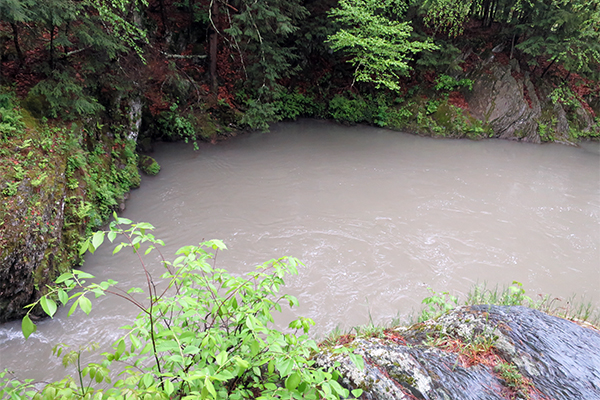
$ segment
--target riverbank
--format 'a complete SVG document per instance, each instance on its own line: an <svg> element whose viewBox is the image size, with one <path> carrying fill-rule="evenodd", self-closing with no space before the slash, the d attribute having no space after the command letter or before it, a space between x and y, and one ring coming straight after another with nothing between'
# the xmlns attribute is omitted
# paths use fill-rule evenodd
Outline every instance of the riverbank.
<svg viewBox="0 0 600 400"><path fill-rule="evenodd" d="M71 260L69 266L76 265L78 257L78 247L82 237L85 233L84 222L85 218L89 218L87 222L92 222L96 225L88 225L91 226L100 226L102 219L100 215L107 216L113 209L119 209L123 204L126 188L132 185L136 178L137 174L135 167L136 162L131 148L131 144L125 145L126 141L123 138L118 146L115 138L111 139L109 135L103 136L100 132L90 133L86 133L82 130L75 132L70 131L69 128L41 128L40 125L36 125L40 132L47 132L48 139L39 139L40 142L38 148L29 141L30 147L17 154L18 158L12 161L20 161L23 168L35 168L28 173L27 177L24 181L23 185L30 184L27 182L38 179L39 170L35 169L39 165L56 165L60 167L57 171L58 174L69 174L60 181L63 186L57 185L49 185L53 188L63 187L65 199L71 199L71 203L67 203L65 207L68 216L67 223L67 227L71 229L79 229L78 233L76 237L71 233L61 233L62 237L70 244L70 258L66 256L60 257L61 260ZM390 149L395 148L394 154L390 154L390 161L400 157L407 160L413 160L398 144L387 144L388 149L380 148L375 144L381 141L373 136L371 141L365 138L364 145L370 147L375 146L374 151L382 155L382 151L386 154L390 152ZM202 150L198 153L194 153L190 147L189 161L191 170L201 170L206 172L206 174L214 174L219 177L219 170L212 171L211 165L194 166L193 160L201 153L204 157L210 154L210 149L216 148L208 143L201 144ZM344 125L336 125L336 138L338 134L343 135L334 140L339 142L340 145L345 146L342 139L344 135L342 131L348 132L345 136L354 143L358 140L363 142L362 136L356 136L356 132L363 128L357 126L349 128ZM49 163L44 160L45 154L55 157L57 153L43 152L43 140L62 146L61 157L66 157L66 159L57 159ZM35 219L24 219L21 223L14 222L5 222L12 226L15 235L19 235L20 231L28 226L33 230L37 227ZM435 146L435 149L413 150L416 152L424 151L430 154L439 154L439 159L446 159L448 156L442 154L443 147L450 146L450 142L439 142L439 146ZM9 141L4 142L6 151L12 151L21 147L26 139L25 136L18 138L14 138L14 145ZM311 131L321 126L327 131L332 131L328 126L333 126L324 121L313 121L306 128L309 136L312 135ZM15 174L14 163L9 163L10 157L6 157L4 166L6 169L6 177L11 180L18 177ZM254 154L258 158L263 153L260 147L253 146L248 150L250 154L245 155L242 153L239 154L240 159L245 159L249 157L252 159ZM533 171L538 168L537 163L522 166L511 175L527 176L524 170L529 170ZM440 166L440 171L434 176L424 176L421 178L432 183L437 181L436 175L445 176L446 172L447 166ZM500 157L492 166L489 164L479 167L473 167L477 169L487 167L496 170L501 170L505 169ZM24 298L32 299L36 297L31 295L35 290L35 283L32 281L28 281L31 288L22 292L27 294ZM6 209L4 213L5 218L20 216L19 212L13 211ZM221 159L215 155L210 155L213 160L214 165L219 165L223 162L230 163L225 159ZM174 176L170 174L166 175L164 179L177 179L185 174L183 170ZM276 157L281 168L286 168L286 158ZM503 187L507 190L515 183L513 178L509 179ZM389 193L390 200L399 196L406 196L399 191L398 193ZM202 200L202 202L208 202L214 204L221 204L223 200L215 199L213 200ZM374 166L379 165L378 159L365 161L364 162ZM340 154L339 162L343 164L351 163L351 160L347 160ZM11 205L10 200L18 196L9 196L5 194L4 197L8 200L5 204L5 206ZM419 181L413 181L405 183L412 187L419 187ZM419 169L419 163L415 164L411 163L405 167L412 169ZM294 131L301 128L301 122L290 125ZM477 193L466 192L461 195L469 197L481 195ZM311 151L312 155L308 154L300 157L314 157L322 152ZM27 128L28 130L22 135L32 135L34 138L33 128ZM417 144L412 142L401 145L411 149ZM502 199L510 194L508 193L499 193L495 195ZM518 212L524 212L521 218L526 218L527 213L536 211L532 210L526 211L522 210ZM234 145L241 140L234 140L224 146L226 147ZM537 265L540 260L529 260L527 264ZM384 164L379 167L386 169L395 168L391 165ZM471 156L476 163L479 158L475 151ZM342 180L350 178L351 176L342 175L335 179ZM315 142L323 135L315 133L314 139L310 139ZM160 198L160 190L149 196ZM377 129L373 128L368 128L369 132L374 136ZM190 176L188 184L193 186L197 185ZM368 200L377 204L381 203L381 199L373 199ZM37 152L30 149L42 148L42 151L38 157ZM151 203L142 207L145 209L154 209ZM30 207L25 199L24 202L17 201L16 204L26 205ZM303 198L302 193L296 193L294 196L298 199ZM251 175L246 178L245 182L252 182L253 176ZM95 145L93 143L98 137L102 138L99 144ZM385 181L380 184L390 187L391 182ZM352 195L357 198L364 195L359 192ZM541 157L546 160L548 157L537 154L534 158ZM332 171L336 171L339 166L331 165ZM212 182L212 178L206 175L205 181ZM262 156L275 159L273 155L266 154ZM426 161L423 157L420 162L424 162L430 165L431 161ZM8 191L10 181L6 182L5 190ZM46 217L38 217L42 220L52 222ZM328 144L320 150L324 151L330 147ZM413 205L408 204L404 206L412 210ZM157 214L162 214L162 210L156 210L153 212ZM414 243L410 242L410 246L419 245L418 241ZM66 238L72 237L69 235L73 235L73 240L68 242ZM282 130L276 129L274 133L281 134ZM287 190L292 190L298 185L293 185L291 181L292 186ZM430 260L433 266L438 262L435 260ZM28 304L29 300L24 300L22 306ZM478 142L473 142L473 144L467 147L472 148ZM530 182L525 184L528 186L537 184ZM35 119L29 119L31 124L35 123ZM239 168L247 169L249 166L239 166ZM348 150L352 152L360 151L360 149ZM228 178L225 176L216 179L221 180ZM31 193L36 194L35 190L28 189ZM245 186L244 182L234 184ZM34 159L27 160L27 157L37 157ZM397 174L393 174L396 180L399 179ZM95 132L90 128L85 128L90 132ZM304 168L310 168L311 164L307 164ZM61 172L60 168L70 168ZM282 181L280 185L286 185L286 181ZM556 203L556 207L560 207L561 202ZM375 192L382 189L372 188ZM546 152L548 154L554 154L554 151ZM348 168L355 168L356 166L349 165ZM477 186L481 185L485 182L478 182ZM434 192L427 196L436 196ZM251 194L248 196L260 196L257 194ZM54 221L54 226L58 226L58 222ZM505 257L501 254L493 257ZM506 151L514 152L515 150L506 149ZM558 174L562 176L563 172L557 171ZM88 139L77 139L81 136ZM322 154L323 159L329 156ZM46 288L43 284L37 287ZM190 202L196 202L196 200L189 199ZM540 254L540 258L544 259L544 255ZM549 166L553 163L548 159ZM79 129L76 124L73 129ZM264 188L268 191L274 189L268 188ZM287 220L282 215L282 221ZM515 276L518 279L525 279L521 277ZM54 139L51 135L58 135ZM470 182L463 177L463 181ZM499 203L496 207L503 207ZM397 212L390 208L390 212ZM416 208L413 212L420 212ZM502 219L509 219L508 215ZM53 231L56 235L60 231ZM31 265L32 270L37 267ZM531 154L523 157L532 157ZM53 274L58 275L59 270ZM99 172L102 167L104 172ZM38 182L43 182L43 177ZM69 189L70 184L74 189ZM75 224L75 219L80 222ZM29 274L27 279L34 274ZM378 177L372 177L377 181ZM23 193L29 193L24 189ZM264 145L270 146L269 142ZM258 173L263 176L264 172ZM409 179L409 177L405 177L402 179ZM145 218L143 215L138 218ZM35 144L39 140L35 139ZM243 207L242 203L238 207ZM78 219L80 214L82 219ZM91 145L92 152L89 150ZM463 154L463 159L466 155L467 154ZM288 168L294 168L292 165ZM489 190L495 190L493 187ZM525 192L521 195L527 195ZM575 215L574 218L580 218ZM49 257L49 259L58 259ZM261 135L253 135L257 137ZM507 197L506 201L510 201ZM93 228L89 228L88 232ZM492 221L492 226L495 226ZM397 134L401 136L404 134ZM89 177L86 172L90 174ZM5 219L9 221L13 220Z"/></svg>
<svg viewBox="0 0 600 400"><path fill-rule="evenodd" d="M339 365L342 385L350 389L362 388L364 398L383 400L424 398L433 399L548 399L596 398L600 393L595 383L600 378L599 367L600 329L588 328L523 307L509 306L477 305L458 307L432 320L408 327L394 327L369 337L343 337L341 343L326 348L316 357L319 366ZM349 356L334 353L342 346L348 346L364 360L364 367L356 366Z"/></svg>
<svg viewBox="0 0 600 400"><path fill-rule="evenodd" d="M22 317L26 311L23 307L38 300L60 274L69 271L83 261L79 253L80 244L89 234L106 222L113 210L122 209L129 190L140 185L135 144L99 126L95 128L78 124L47 123L34 118L25 110L17 107L13 92L1 92L2 131L0 135L0 183L2 202L0 209L0 322ZM41 309L37 309L35 314L41 313Z"/></svg>
<svg viewBox="0 0 600 400"><path fill-rule="evenodd" d="M507 305L511 307L479 306L457 307L458 299L445 293L434 293L422 302L427 306L421 313L418 323L406 328L397 325L387 328L373 326L354 328L355 333L333 336L318 346L306 336L314 322L302 316L290 323L291 331L272 328L272 312L279 310L275 298L283 299L292 306L298 303L294 297L278 292L285 279L297 273L298 260L286 257L264 263L255 273L234 277L224 270L212 267L213 252L225 249L221 241L209 241L197 246L186 246L179 251L180 256L163 277L174 280L181 288L172 294L143 300L130 299L141 311L136 323L124 328L130 332L116 341L106 360L85 366L81 349L73 351L67 346L60 346L67 364L72 364L81 380L67 379L38 386L41 395L106 394L151 394L158 398L179 397L188 394L190 383L213 399L228 398L240 392L273 396L295 393L302 396L332 399L353 397L386 399L394 392L396 398L409 399L420 393L435 399L454 393L453 398L470 399L486 393L494 399L543 398L570 399L573 393L598 394L585 382L594 382L597 373L599 330L591 326L583 328L565 320L515 305L529 305L569 317L586 318L586 306L574 313L548 296L536 301L528 296L520 283L498 290L478 286L471 291L466 302L476 304L486 302ZM88 313L92 310L83 300L94 292L110 292L114 282L85 284L89 273L63 274L61 286L72 295L74 306ZM146 223L136 224L119 218L110 228L114 238L128 237L142 240L122 241L118 248L134 246L128 243L162 244L150 233L154 228ZM127 379L113 382L110 371L115 361L131 360L149 351L155 355L151 363L126 372ZM0 395L27 399L35 384L1 373L0 378L8 379L0 388ZM96 251L111 234L99 233L84 248ZM168 360L179 356L181 362L192 361L184 370ZM27 337L32 331L24 324L24 331ZM209 323L217 318L223 321L219 324ZM205 322L199 325L192 323L198 319ZM56 310L46 303L45 310ZM147 290L156 291L150 284Z"/></svg>

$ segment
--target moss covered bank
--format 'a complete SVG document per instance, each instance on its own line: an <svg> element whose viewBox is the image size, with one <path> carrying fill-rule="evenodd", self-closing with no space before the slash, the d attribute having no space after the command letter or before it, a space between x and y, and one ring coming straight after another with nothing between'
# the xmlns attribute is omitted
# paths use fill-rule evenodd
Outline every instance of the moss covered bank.
<svg viewBox="0 0 600 400"><path fill-rule="evenodd" d="M38 299L58 275L81 263L79 245L82 238L105 221L111 211L122 206L127 193L133 187L138 186L140 182L134 145L119 137L115 132L101 131L99 126L91 128L75 123L65 126L54 126L37 121L25 111L15 108L6 95L0 112L3 130L0 135L0 192L2 199L0 210L0 322L20 317L25 313L23 307Z"/></svg>

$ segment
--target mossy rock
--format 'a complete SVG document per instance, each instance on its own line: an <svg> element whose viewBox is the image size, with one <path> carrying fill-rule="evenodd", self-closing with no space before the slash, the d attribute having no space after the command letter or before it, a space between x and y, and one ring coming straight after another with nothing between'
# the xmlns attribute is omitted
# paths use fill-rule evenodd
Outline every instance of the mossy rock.
<svg viewBox="0 0 600 400"><path fill-rule="evenodd" d="M50 107L49 103L44 96L38 95L33 95L30 93L21 102L21 106L30 113L30 115L37 119L47 116Z"/></svg>
<svg viewBox="0 0 600 400"><path fill-rule="evenodd" d="M156 161L156 160L149 156L145 155L140 155L139 162L139 167L145 174L153 176L157 175L160 171L160 165Z"/></svg>

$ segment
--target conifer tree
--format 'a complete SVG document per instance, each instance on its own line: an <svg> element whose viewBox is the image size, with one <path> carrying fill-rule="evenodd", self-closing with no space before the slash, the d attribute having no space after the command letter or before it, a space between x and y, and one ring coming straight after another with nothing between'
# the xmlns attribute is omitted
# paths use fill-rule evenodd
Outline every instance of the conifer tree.
<svg viewBox="0 0 600 400"><path fill-rule="evenodd" d="M97 96L99 77L111 72L111 65L119 54L124 54L132 50L136 51L141 55L141 44L145 38L144 31L132 21L132 10L145 3L134 0L116 0L110 1L88 0L55 0L41 1L19 0L0 0L0 9L3 20L9 22L13 27L13 40L16 53L21 60L23 55L18 36L19 25L27 21L29 34L34 37L33 46L45 48L46 58L32 66L36 73L46 77L31 90L32 95L42 96L49 105L48 116L53 117L60 115L68 119L96 113L103 108L98 101Z"/></svg>
<svg viewBox="0 0 600 400"><path fill-rule="evenodd" d="M226 9L228 13L232 10L236 10L231 16L231 26L224 31L232 37L231 45L235 46L237 52L241 55L245 74L247 78L243 88L249 95L247 100L249 108L245 122L256 128L266 128L265 121L273 120L275 116L270 103L273 93L281 88L277 81L288 76L299 70L293 63L297 58L295 45L287 42L288 37L299 28L297 24L307 15L306 9L302 4L302 0L265 0L261 1L239 0L231 0Z"/></svg>

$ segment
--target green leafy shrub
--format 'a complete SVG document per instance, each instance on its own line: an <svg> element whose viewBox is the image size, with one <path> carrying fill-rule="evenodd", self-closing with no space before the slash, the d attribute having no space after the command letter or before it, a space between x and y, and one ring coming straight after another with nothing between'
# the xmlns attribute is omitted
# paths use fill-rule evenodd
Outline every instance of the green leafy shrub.
<svg viewBox="0 0 600 400"><path fill-rule="evenodd" d="M364 122L368 121L367 115L368 106L366 101L362 98L358 97L351 93L348 94L353 98L349 98L339 95L334 96L329 103L329 115L335 120L339 122L345 122L353 124L360 122Z"/></svg>
<svg viewBox="0 0 600 400"><path fill-rule="evenodd" d="M518 398L530 399L530 395L529 394L532 386L530 381L521 374L517 366L513 364L502 362L495 366L494 370L500 377L504 381L504 385L516 392Z"/></svg>
<svg viewBox="0 0 600 400"><path fill-rule="evenodd" d="M158 130L161 136L164 136L172 140L179 140L183 139L186 143L190 140L195 141L197 138L196 129L192 120L182 113L177 104L173 103L168 111L161 112L156 121Z"/></svg>
<svg viewBox="0 0 600 400"><path fill-rule="evenodd" d="M509 305L522 305L534 307L535 303L532 298L526 295L522 283L515 281L511 285L501 290L497 288L491 290L485 287L485 285L478 285L473 288L469 294L467 300L467 304L486 304Z"/></svg>
<svg viewBox="0 0 600 400"><path fill-rule="evenodd" d="M247 103L248 108L244 114L240 121L244 125L246 125L252 129L259 129L263 131L268 131L270 123L279 121L282 117L278 114L278 110L276 104L268 102L262 102L259 100L249 99Z"/></svg>
<svg viewBox="0 0 600 400"><path fill-rule="evenodd" d="M574 110L581 107L581 103L574 92L573 92L569 86L563 83L554 88L552 92L548 96L551 100L553 104L561 104L569 109Z"/></svg>
<svg viewBox="0 0 600 400"><path fill-rule="evenodd" d="M459 80L451 76L444 74L442 74L437 77L436 82L435 89L439 91L444 91L448 92L456 90L460 88L465 88L469 90L472 90L474 82L473 80L465 78Z"/></svg>
<svg viewBox="0 0 600 400"><path fill-rule="evenodd" d="M273 103L276 109L277 114L283 119L289 119L294 120L300 117L317 117L322 115L324 108L323 104L316 101L314 97L306 94L302 94L297 90L291 93L280 92Z"/></svg>
<svg viewBox="0 0 600 400"><path fill-rule="evenodd" d="M392 107L388 109L387 114L387 118L388 126L393 129L401 129L407 126L409 122L414 116L413 110L415 107L415 102L410 101L400 107Z"/></svg>
<svg viewBox="0 0 600 400"><path fill-rule="evenodd" d="M59 393L85 398L216 399L332 399L347 398L350 393L337 382L337 371L317 368L310 356L319 349L307 334L314 321L302 317L290 322L291 333L284 333L271 327L274 311L281 311L282 302L292 307L298 304L296 297L278 293L287 274L296 274L299 260L289 257L270 260L244 276L235 276L215 266L213 251L225 250L225 245L220 240L211 240L196 246L186 246L179 249L173 262L163 261L165 272L162 277L169 284L159 292L142 261L142 268L146 271L148 299L145 304L132 294L144 291L135 287L124 293L113 289L115 282L86 283L94 276L78 270L63 274L56 280L58 285L29 308L39 304L50 317L57 311L57 300L65 306L70 302L69 316L79 308L88 315L93 307L89 297L112 293L128 299L140 309L140 314L131 325L124 327L126 332L103 362L79 367L81 352L66 352L67 362L77 365L78 384L72 379L48 384L36 394L30 381L22 384L6 382L0 390L0 395L17 398L25 392L34 398L52 398ZM150 233L153 227L146 223L132 224L130 220L115 216L108 232L97 232L82 244L81 253L96 250L107 237L112 243L119 235L125 239L115 247L115 254L124 248L132 248L138 255L147 254L165 244ZM110 375L110 366L117 361L129 364L120 379L114 382ZM26 338L37 329L28 315L23 318L22 329Z"/></svg>
<svg viewBox="0 0 600 400"><path fill-rule="evenodd" d="M432 295L423 299L421 304L425 304L427 307L421 311L421 314L418 319L418 322L422 322L431 319L436 318L454 308L458 305L458 297L451 295L447 292L437 293L429 287L428 289L432 294Z"/></svg>
<svg viewBox="0 0 600 400"><path fill-rule="evenodd" d="M24 130L25 126L22 121L22 115L16 108L14 92L6 89L0 88L0 140L6 140L11 137L16 135Z"/></svg>

